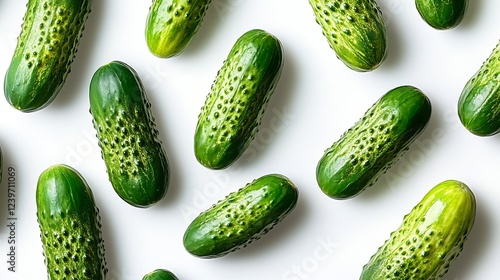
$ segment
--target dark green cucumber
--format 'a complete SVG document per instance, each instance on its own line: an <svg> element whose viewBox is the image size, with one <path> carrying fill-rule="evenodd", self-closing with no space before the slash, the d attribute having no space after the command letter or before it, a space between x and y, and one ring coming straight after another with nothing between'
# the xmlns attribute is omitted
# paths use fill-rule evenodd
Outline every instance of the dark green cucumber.
<svg viewBox="0 0 500 280"><path fill-rule="evenodd" d="M415 0L415 3L417 10L424 21L428 23L432 27L439 30L444 30L453 28L459 25L462 21L466 13L468 6L469 0Z"/></svg>
<svg viewBox="0 0 500 280"><path fill-rule="evenodd" d="M348 67L356 71L362 72L371 71L379 67L387 57L387 28L380 9L375 0L308 0L313 10L316 18L316 22L321 26L323 35L325 36L330 46L335 52L338 58Z"/></svg>
<svg viewBox="0 0 500 280"><path fill-rule="evenodd" d="M154 0L151 6L147 17L145 35L146 33L146 41L150 52L156 56L163 58L167 58L179 55L190 43L201 25L207 9L212 0Z"/></svg>
<svg viewBox="0 0 500 280"><path fill-rule="evenodd" d="M340 199L352 198L368 187L374 184L377 180L394 162L398 160L414 141L425 129L430 119L431 113L431 103L427 96L418 89L412 86L401 86L391 90L382 96L365 114L358 122L347 131L324 153L317 166L316 175L317 181L322 191L331 198Z"/></svg>
<svg viewBox="0 0 500 280"><path fill-rule="evenodd" d="M421 201L405 216L402 224L397 230L391 233L390 237L377 251L363 268L360 280L386 279L390 280L413 279L440 280L447 272L451 263L459 254L474 224L476 209L476 201L473 193L464 183L454 180L447 180L437 185L428 192Z"/></svg>
<svg viewBox="0 0 500 280"><path fill-rule="evenodd" d="M93 117L93 124L96 129L103 160L105 161L110 182L118 195L129 204L138 207L149 207L163 198L168 190L169 176L169 168L167 156L158 137L158 131L155 124L155 120L150 109L151 105L148 99L143 85L137 73L128 65L119 61L114 61L100 67L93 75L90 85L90 112Z"/></svg>
<svg viewBox="0 0 500 280"><path fill-rule="evenodd" d="M50 0L46 1L34 0L29 0L21 31L13 57L5 75L4 86L4 93L9 105L23 112L31 112L39 110L49 105L61 90L69 73L84 29L84 25L90 12L92 0Z"/></svg>
<svg viewBox="0 0 500 280"><path fill-rule="evenodd" d="M264 112L278 82L283 68L283 49L279 40L271 34L262 30L254 29L245 33L236 41L218 73L199 116L194 139L194 149L197 160L206 167L213 169L222 169L227 167L237 160L248 147L258 131Z"/></svg>
<svg viewBox="0 0 500 280"><path fill-rule="evenodd" d="M94 280L105 279L107 273L104 243L102 237L99 211L95 203L93 194L87 183L80 173L71 167L64 165L53 165L42 172L38 179L36 193L37 216L40 229L46 268L49 280L64 279Z"/></svg>
<svg viewBox="0 0 500 280"><path fill-rule="evenodd" d="M460 121L467 130L478 136L489 136L497 134L500 130L500 70L500 43L498 43L488 58L483 63L479 69L467 82L462 91L458 101L458 113Z"/></svg>
<svg viewBox="0 0 500 280"><path fill-rule="evenodd" d="M220 257L245 247L253 241L259 239L290 213L294 208L298 199L298 190L290 180L283 175L275 174L269 174L256 179L239 190L230 194L194 219L186 229L183 240L186 250L197 257L206 258L213 258Z"/></svg>
<svg viewBox="0 0 500 280"><path fill-rule="evenodd" d="M171 271L164 269L157 269L145 275L142 279L143 280L178 280L178 279Z"/></svg>

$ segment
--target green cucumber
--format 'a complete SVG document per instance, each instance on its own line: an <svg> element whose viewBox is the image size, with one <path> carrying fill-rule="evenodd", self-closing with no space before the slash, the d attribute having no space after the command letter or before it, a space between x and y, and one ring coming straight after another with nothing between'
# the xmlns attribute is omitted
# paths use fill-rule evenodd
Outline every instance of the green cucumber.
<svg viewBox="0 0 500 280"><path fill-rule="evenodd" d="M278 82L282 71L284 55L281 43L275 36L263 30L255 29L246 32L236 41L219 71L198 117L194 140L194 150L196 158L203 166L213 169L223 169L235 162L249 146L259 128L263 114Z"/></svg>
<svg viewBox="0 0 500 280"><path fill-rule="evenodd" d="M417 10L424 21L432 27L439 30L445 30L453 28L459 25L462 21L466 13L468 6L469 0L415 0L415 3Z"/></svg>
<svg viewBox="0 0 500 280"><path fill-rule="evenodd" d="M36 191L36 197L37 217L41 234L45 263L49 279L69 279L92 280L105 279L107 273L104 243L102 237L99 211L95 204L93 194L87 183L80 173L70 166L57 164L46 169L39 175Z"/></svg>
<svg viewBox="0 0 500 280"><path fill-rule="evenodd" d="M290 180L281 174L269 174L256 179L239 190L230 194L224 199L218 202L195 218L187 228L182 241L187 251L193 255L202 258L213 258L220 257L245 247L253 241L259 239L281 221L294 209L298 199L298 190Z"/></svg>
<svg viewBox="0 0 500 280"><path fill-rule="evenodd" d="M167 58L179 55L190 43L200 27L211 0L154 0L149 10L146 22L146 28L145 32L147 45L151 53L162 58Z"/></svg>
<svg viewBox="0 0 500 280"><path fill-rule="evenodd" d="M338 58L348 67L356 71L363 72L371 71L377 68L383 63L387 56L387 28L378 4L375 0L309 0L317 22L322 27L322 33L326 38L330 46L335 52Z"/></svg>
<svg viewBox="0 0 500 280"><path fill-rule="evenodd" d="M462 91L458 101L458 115L461 122L465 128L473 134L479 136L489 136L497 134L500 130L500 83L499 76L500 72L498 70L500 66L500 43L498 43L488 58L483 63L476 73L467 81Z"/></svg>
<svg viewBox="0 0 500 280"><path fill-rule="evenodd" d="M100 67L94 74L91 80L89 97L90 101L90 112L93 118L93 125L97 132L97 136L102 157L105 162L109 179L116 193L125 201L133 206L144 208L151 206L163 198L167 192L170 174L167 156L158 137L158 133L147 96L143 85L137 73L128 65L120 61L113 61Z"/></svg>
<svg viewBox="0 0 500 280"><path fill-rule="evenodd" d="M453 180L448 180L440 183L430 190L418 204L404 218L403 222L397 230L391 233L390 237L377 251L363 268L360 280L387 279L399 280L404 279L422 279L435 280L442 279L447 272L451 263L461 252L474 223L476 210L476 203L474 195L467 185L459 181Z"/></svg>
<svg viewBox="0 0 500 280"><path fill-rule="evenodd" d="M142 279L143 280L178 280L178 279L171 271L164 269L157 269L145 275Z"/></svg>
<svg viewBox="0 0 500 280"><path fill-rule="evenodd" d="M69 73L84 29L84 25L89 15L93 0L50 0L46 1L34 0L29 0L22 27L12 59L5 76L4 85L4 94L9 104L16 109L25 112L34 112L46 107L51 103L61 90Z"/></svg>
<svg viewBox="0 0 500 280"><path fill-rule="evenodd" d="M373 185L384 172L389 169L391 165L399 159L414 141L425 129L430 119L431 113L431 103L427 96L417 88L410 86L400 86L389 91L378 100L372 106L359 121L342 135L331 147L327 149L317 165L316 176L319 187L328 196L335 199L346 199L356 196L369 186Z"/></svg>

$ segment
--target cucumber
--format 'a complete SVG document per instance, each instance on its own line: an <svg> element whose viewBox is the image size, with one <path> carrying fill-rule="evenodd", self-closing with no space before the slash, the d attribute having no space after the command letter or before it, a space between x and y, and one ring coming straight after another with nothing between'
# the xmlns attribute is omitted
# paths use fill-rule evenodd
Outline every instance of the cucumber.
<svg viewBox="0 0 500 280"><path fill-rule="evenodd" d="M356 196L368 187L374 184L383 173L390 168L392 164L398 160L415 140L425 129L430 119L431 113L431 103L427 96L416 87L405 85L390 90L374 103L360 120L349 129L329 148L325 152L318 163L316 171L317 182L321 190L328 196L335 199L348 199Z"/></svg>
<svg viewBox="0 0 500 280"><path fill-rule="evenodd" d="M387 56L387 28L378 4L375 0L308 0L312 8L317 22L322 27L322 33L326 38L330 46L335 52L337 57L349 68L359 72L364 72L371 71L379 67L385 60Z"/></svg>
<svg viewBox="0 0 500 280"><path fill-rule="evenodd" d="M90 12L92 0L49 0L45 1L35 0L29 0L24 18L20 35L11 61L6 73L4 83L4 94L9 104L14 108L23 112L33 112L44 108L52 102L61 90L69 73L84 29L84 25Z"/></svg>
<svg viewBox="0 0 500 280"><path fill-rule="evenodd" d="M171 271L164 269L157 269L145 275L142 279L143 280L178 280L178 279Z"/></svg>
<svg viewBox="0 0 500 280"><path fill-rule="evenodd" d="M278 174L269 174L256 179L239 190L230 194L224 199L218 202L195 218L186 229L183 239L184 246L188 252L197 257L204 258L214 258L223 256L245 247L253 241L259 239L281 221L294 209L298 199L298 191L294 184L285 176Z"/></svg>
<svg viewBox="0 0 500 280"><path fill-rule="evenodd" d="M104 243L102 236L99 212L94 200L93 194L87 183L80 173L73 168L66 165L56 164L44 170L39 176L36 189L36 196L37 218L39 225L48 279L67 279L94 280L105 279L107 273Z"/></svg>
<svg viewBox="0 0 500 280"><path fill-rule="evenodd" d="M222 169L228 167L238 159L248 147L258 131L265 110L281 75L284 61L284 55L281 43L275 36L263 30L253 29L245 33L237 39L218 73L199 115L194 138L194 150L196 158L203 166L212 169Z"/></svg>
<svg viewBox="0 0 500 280"><path fill-rule="evenodd" d="M404 279L442 279L447 272L452 261L457 258L463 247L474 224L476 209L476 203L474 195L467 185L459 181L453 180L448 180L440 183L430 190L419 203L405 217L399 228L391 234L389 239L382 245L363 268L360 280L387 279L399 280Z"/></svg>
<svg viewBox="0 0 500 280"><path fill-rule="evenodd" d="M459 25L462 21L466 13L468 6L469 0L415 0L415 3L417 10L424 21L432 27L439 30L444 30L451 29Z"/></svg>
<svg viewBox="0 0 500 280"><path fill-rule="evenodd" d="M146 22L146 27L145 32L147 45L151 53L161 58L168 58L179 55L190 43L200 27L211 0L154 0L149 10Z"/></svg>
<svg viewBox="0 0 500 280"><path fill-rule="evenodd" d="M465 128L473 134L479 136L489 136L497 134L500 130L500 91L499 70L500 64L500 43L497 43L491 54L483 63L478 70L466 83L462 91L458 101L458 115L461 122Z"/></svg>
<svg viewBox="0 0 500 280"><path fill-rule="evenodd" d="M170 173L167 155L162 146L151 110L151 105L148 99L143 85L137 73L128 65L120 61L113 61L100 67L94 74L91 80L89 97L90 101L90 112L93 118L93 125L97 132L98 143L101 150L102 157L105 162L109 179L115 191L124 201L133 206L141 208L149 207L161 200L165 195L168 189Z"/></svg>

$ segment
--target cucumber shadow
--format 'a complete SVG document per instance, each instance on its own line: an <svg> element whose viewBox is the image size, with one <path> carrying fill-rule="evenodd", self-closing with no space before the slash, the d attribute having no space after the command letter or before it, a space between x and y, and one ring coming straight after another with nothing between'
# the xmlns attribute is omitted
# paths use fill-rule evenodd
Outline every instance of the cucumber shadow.
<svg viewBox="0 0 500 280"><path fill-rule="evenodd" d="M85 24L85 28L83 31L83 35L80 40L74 60L71 65L71 71L68 75L64 84L61 90L53 101L48 107L52 110L62 109L67 107L77 98L76 94L84 92L87 93L90 82L90 78L84 73L94 73L90 68L89 70L91 58L95 52L95 43L101 31L101 25L105 14L105 1L93 1L91 11Z"/></svg>
<svg viewBox="0 0 500 280"><path fill-rule="evenodd" d="M109 225L113 224L107 221L111 221L112 217L111 211L108 212L109 209L98 205L102 228L101 227L101 232L104 244L106 265L108 272L107 279L114 279L110 277L114 274L119 273L116 269L122 267L121 262L119 257L116 253L116 248L121 246L116 242L114 237L117 233L112 231L112 226Z"/></svg>
<svg viewBox="0 0 500 280"><path fill-rule="evenodd" d="M168 161L169 171L169 179L168 190L164 197L151 208L166 208L173 207L181 194L182 184L181 176L177 176L183 173L178 171L176 167L181 166L181 160L177 158L178 153L175 152L176 150L171 141L166 137L170 135L168 125L164 120L169 119L165 114L161 114L166 110L161 110L162 101L156 100L156 96L162 93L158 90L151 90L147 93L148 99L152 105L151 108L151 112L155 119L156 126L159 131L159 138L161 142Z"/></svg>
<svg viewBox="0 0 500 280"><path fill-rule="evenodd" d="M193 56L204 53L205 48L213 37L213 34L217 32L217 27L224 21L225 13L229 11L221 9L221 5L222 0L212 0L208 7L200 27L187 46L180 55L185 56Z"/></svg>
<svg viewBox="0 0 500 280"><path fill-rule="evenodd" d="M458 30L464 30L473 28L478 22L479 18L483 15L483 11L486 6L484 4L485 0L477 0L475 1L469 1L468 8L465 13L464 17L462 21L456 28Z"/></svg>
<svg viewBox="0 0 500 280"><path fill-rule="evenodd" d="M407 52L406 49L407 49L402 38L405 31L391 18L396 17L390 12L389 7L384 6L389 4L380 5L386 24L387 38L387 55L385 59L379 67L380 71L386 71L393 70L398 67L399 63L405 56ZM377 68L371 72L378 70Z"/></svg>

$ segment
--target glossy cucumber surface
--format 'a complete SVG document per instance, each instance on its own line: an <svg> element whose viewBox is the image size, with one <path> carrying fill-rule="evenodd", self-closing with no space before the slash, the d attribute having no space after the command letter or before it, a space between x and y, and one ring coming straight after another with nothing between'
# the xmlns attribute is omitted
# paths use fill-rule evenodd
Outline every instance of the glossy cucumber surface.
<svg viewBox="0 0 500 280"><path fill-rule="evenodd" d="M71 65L76 54L80 39L83 33L85 23L91 10L92 0L29 0L27 6L22 27L12 59L6 73L4 81L4 95L11 106L23 112L33 112L44 108L49 105L58 94L63 86L67 77L71 70Z"/></svg>
<svg viewBox="0 0 500 280"><path fill-rule="evenodd" d="M321 26L323 35L325 36L330 46L335 52L338 58L348 67L356 71L363 72L371 71L379 67L386 60L388 49L387 28L378 3L374 0L308 0L316 18L316 22Z"/></svg>
<svg viewBox="0 0 500 280"><path fill-rule="evenodd" d="M178 279L171 271L164 269L157 269L145 275L142 279L143 280L178 280Z"/></svg>
<svg viewBox="0 0 500 280"><path fill-rule="evenodd" d="M238 159L248 147L254 138L259 128L263 114L279 80L282 71L284 60L283 48L280 41L273 35L263 30L255 29L247 32L237 39L218 73L199 115L194 138L194 150L196 158L203 166L213 169L222 169L228 167Z"/></svg>
<svg viewBox="0 0 500 280"><path fill-rule="evenodd" d="M400 86L389 91L378 100L372 106L358 122L344 133L331 147L327 149L319 161L316 170L316 176L319 187L329 197L337 199L345 199L355 197L368 187L374 184L383 173L390 168L393 163L397 161L424 130L429 122L431 114L431 103L427 96L420 90L413 86Z"/></svg>
<svg viewBox="0 0 500 280"><path fill-rule="evenodd" d="M458 115L463 126L469 131L475 135L480 136L489 136L497 134L500 130L500 83L499 78L500 70L500 43L497 44L487 59L483 63L474 75L466 83L460 95L458 102Z"/></svg>
<svg viewBox="0 0 500 280"><path fill-rule="evenodd" d="M230 194L194 219L186 229L183 240L184 246L189 253L200 258L213 258L220 257L245 247L253 241L260 238L282 220L295 208L298 198L298 190L292 182L283 175L275 174L269 174L256 179L239 190Z"/></svg>
<svg viewBox="0 0 500 280"><path fill-rule="evenodd" d="M432 27L439 30L445 30L453 28L459 25L462 21L466 13L468 6L469 0L415 0L415 3L417 10L424 21L426 22Z"/></svg>
<svg viewBox="0 0 500 280"><path fill-rule="evenodd" d="M87 183L80 173L71 167L58 164L48 168L41 173L38 179L36 190L37 219L39 224L48 279L80 279L97 280L104 279L107 273L104 243L102 236L99 212L94 200L93 194Z"/></svg>
<svg viewBox="0 0 500 280"><path fill-rule="evenodd" d="M440 183L430 190L418 204L405 216L402 224L397 230L391 233L390 237L377 251L363 268L360 280L387 279L399 280L404 279L414 279L441 280L448 271L452 261L457 258L463 247L474 224L476 211L476 201L474 195L468 186L458 180L448 180Z"/></svg>
<svg viewBox="0 0 500 280"><path fill-rule="evenodd" d="M97 132L97 136L103 159L106 165L108 176L111 183L117 194L130 205L143 208L152 206L164 197L168 189L170 171L167 156L158 137L158 133L147 96L141 81L135 70L128 65L120 61L113 61L102 66L94 73L90 85L90 112L93 118L93 125Z"/></svg>
<svg viewBox="0 0 500 280"><path fill-rule="evenodd" d="M190 43L200 27L211 0L154 0L151 6L147 17L145 35L146 33L146 41L150 52L156 56L163 58L167 58L179 55Z"/></svg>

